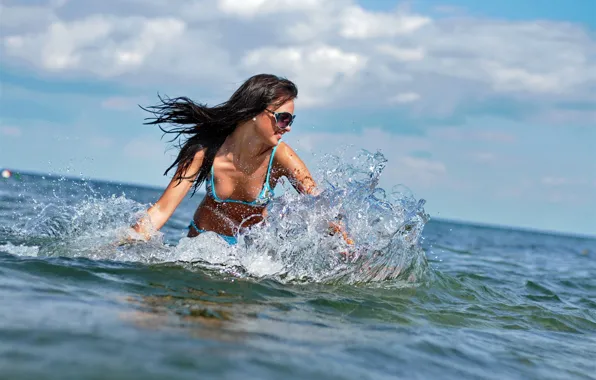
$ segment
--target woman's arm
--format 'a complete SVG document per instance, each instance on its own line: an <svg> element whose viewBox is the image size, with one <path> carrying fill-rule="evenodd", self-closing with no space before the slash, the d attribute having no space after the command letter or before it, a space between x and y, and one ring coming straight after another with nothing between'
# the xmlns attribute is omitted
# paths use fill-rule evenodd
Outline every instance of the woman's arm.
<svg viewBox="0 0 596 380"><path fill-rule="evenodd" d="M187 169L182 173L179 168L162 195L156 203L149 208L147 212L148 216L141 219L132 227L136 232L143 235L148 240L152 231L156 231L162 228L184 198L193 185L194 178L183 179L179 180L180 176L186 177L191 173L198 173L203 161L204 155L204 151L202 150L196 153L192 162Z"/></svg>
<svg viewBox="0 0 596 380"><path fill-rule="evenodd" d="M280 142L274 158L279 170L281 171L282 176L286 177L297 191L302 194L318 195L320 192L310 172L304 163L292 148L288 146L285 142Z"/></svg>
<svg viewBox="0 0 596 380"><path fill-rule="evenodd" d="M287 177L295 189L300 193L305 194L318 195L320 191L306 166L294 150L282 141L276 151L275 159L283 175ZM355 243L346 233L341 222L329 222L331 232L336 233L340 233L346 242L351 245Z"/></svg>

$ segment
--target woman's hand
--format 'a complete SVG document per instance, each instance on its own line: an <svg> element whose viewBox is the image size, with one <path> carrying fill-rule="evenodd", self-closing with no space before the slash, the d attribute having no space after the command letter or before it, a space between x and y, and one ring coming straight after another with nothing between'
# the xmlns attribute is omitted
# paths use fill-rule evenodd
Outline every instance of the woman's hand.
<svg viewBox="0 0 596 380"><path fill-rule="evenodd" d="M133 244L137 242L145 242L151 239L151 233L143 231L141 232L137 231L136 226L134 227L130 227L124 230L122 234L118 234L118 240L114 244L119 247L125 245Z"/></svg>
<svg viewBox="0 0 596 380"><path fill-rule="evenodd" d="M316 196L321 193L321 189L319 189L310 172L304 163L292 148L290 148L285 142L280 142L276 155L274 157L274 162L281 175L286 176L297 191L302 194L307 194ZM329 222L329 231L332 236L339 233L347 244L351 246L355 245L354 239L350 238L342 225L340 221ZM349 252L343 252L344 255L348 256Z"/></svg>
<svg viewBox="0 0 596 380"><path fill-rule="evenodd" d="M340 252L345 258L354 260L359 257L357 249L354 241L348 234L345 230L343 226L340 222L329 222L329 231L332 236L338 233L342 236L343 240L350 246L347 250Z"/></svg>
<svg viewBox="0 0 596 380"><path fill-rule="evenodd" d="M179 167L168 185L161 196L155 204L148 208L147 213L136 222L131 228L127 236L122 240L120 245L126 244L141 240L148 241L155 232L161 229L171 216L192 187L194 182L193 175L195 179L203 162L204 155L204 151L200 150L195 155L193 160L188 168L183 170ZM192 175L188 173L196 173Z"/></svg>
<svg viewBox="0 0 596 380"><path fill-rule="evenodd" d="M336 233L340 233L345 242L349 245L354 245L354 240L348 236L347 232L344 229L340 222L329 222L330 231L332 235L335 235Z"/></svg>

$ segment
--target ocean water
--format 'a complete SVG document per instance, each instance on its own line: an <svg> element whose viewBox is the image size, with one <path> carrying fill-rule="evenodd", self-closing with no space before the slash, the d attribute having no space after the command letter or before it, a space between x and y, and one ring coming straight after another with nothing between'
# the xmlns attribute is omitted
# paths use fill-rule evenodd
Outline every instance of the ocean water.
<svg viewBox="0 0 596 380"><path fill-rule="evenodd" d="M150 242L118 245L128 225L159 197L162 189L29 174L0 181L0 379L400 379L595 379L596 367L596 239L445 222L428 218L422 202L401 186L387 191L376 186L384 165L382 157L366 153L358 167L331 164L320 173L327 188L322 197L299 197L286 188L271 207L269 221L241 238L241 245L232 248L210 233L191 240L185 237L189 220L202 194L186 198L169 222ZM347 256L341 239L325 234L325 222L340 213L358 246Z"/></svg>

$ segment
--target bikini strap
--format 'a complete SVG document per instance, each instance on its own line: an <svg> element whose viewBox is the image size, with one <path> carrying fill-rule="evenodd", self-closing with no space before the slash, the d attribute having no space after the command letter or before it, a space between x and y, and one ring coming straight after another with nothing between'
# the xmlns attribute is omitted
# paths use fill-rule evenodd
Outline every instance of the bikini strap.
<svg viewBox="0 0 596 380"><path fill-rule="evenodd" d="M219 198L216 192L214 180L214 166L212 163L211 170L210 182L211 184L210 188L211 190L211 196L218 202L223 202L223 200Z"/></svg>
<svg viewBox="0 0 596 380"><path fill-rule="evenodd" d="M264 186L265 185L269 187L270 174L275 153L277 148L281 142L281 139L278 144L273 148L269 162Z"/></svg>
<svg viewBox="0 0 596 380"><path fill-rule="evenodd" d="M254 205L257 200L250 202L229 199L227 200L220 199L217 195L214 180L214 164L211 167L211 172L210 185L211 195L214 200L218 202L227 202L240 203L248 205ZM272 189L271 188L269 183L270 179L270 175L272 167L274 156L277 148L282 140L274 147L273 147L268 166L266 175L265 182L262 189L257 198L258 199L264 194Z"/></svg>

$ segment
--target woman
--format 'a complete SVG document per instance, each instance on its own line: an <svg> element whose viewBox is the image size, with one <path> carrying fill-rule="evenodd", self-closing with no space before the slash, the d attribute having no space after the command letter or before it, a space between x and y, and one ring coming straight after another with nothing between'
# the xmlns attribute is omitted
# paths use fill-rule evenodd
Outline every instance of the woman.
<svg viewBox="0 0 596 380"><path fill-rule="evenodd" d="M273 189L280 178L286 176L298 192L305 194L316 194L316 185L304 163L288 145L281 141L284 134L290 132L294 117L294 102L298 93L296 86L291 81L268 74L260 74L250 78L237 89L227 102L213 107L197 104L185 97L164 100L160 98L162 104L150 108L155 117L149 124L174 124L179 126L163 132L184 135L186 139L176 159L166 172L177 165L176 172L163 194L148 211L148 216L140 220L132 229L149 239L150 232L161 229L191 188L195 191L205 181L207 193L190 222L188 237L194 237L206 231L214 231L230 244L237 244L236 236L239 232L261 222L266 215L266 207L273 197Z"/></svg>

